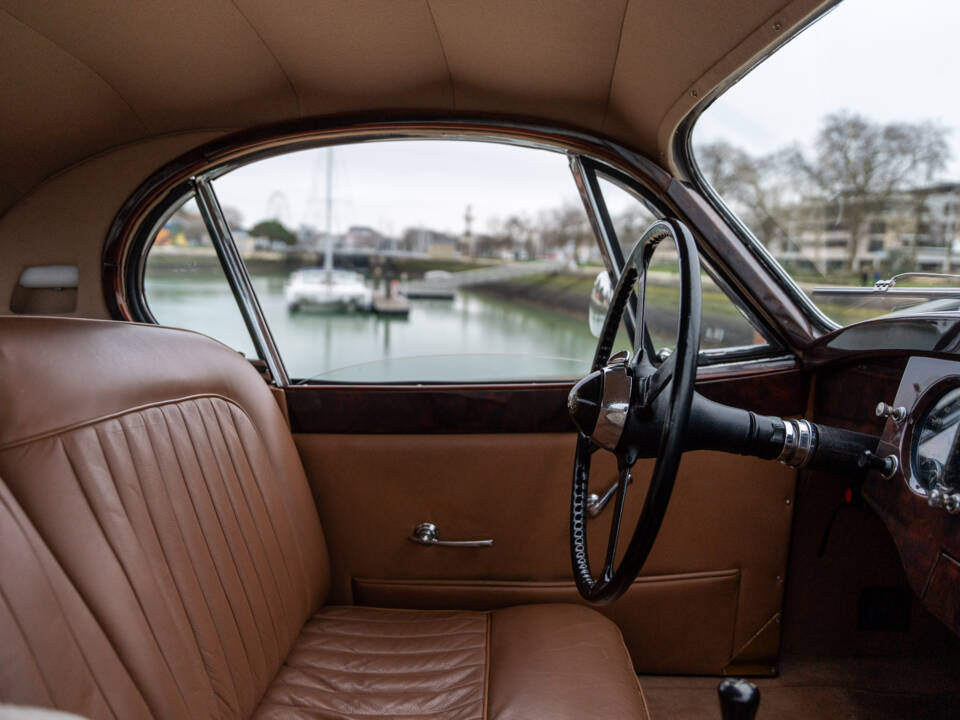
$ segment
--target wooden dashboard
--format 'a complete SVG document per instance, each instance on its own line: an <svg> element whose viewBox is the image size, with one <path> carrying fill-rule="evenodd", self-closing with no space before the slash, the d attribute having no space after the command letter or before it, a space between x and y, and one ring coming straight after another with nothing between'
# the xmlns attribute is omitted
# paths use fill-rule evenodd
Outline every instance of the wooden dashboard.
<svg viewBox="0 0 960 720"><path fill-rule="evenodd" d="M929 460L917 452L933 413L947 394L960 388L960 362L926 357L912 357L906 362L895 397L878 398L904 410L902 419L888 417L883 427L878 452L881 456L894 455L899 465L892 477L886 478L876 471L870 473L863 487L863 495L882 519L895 541L910 585L927 608L956 633L960 635L960 514L951 513L943 506L930 506L927 486L945 488L947 494L960 492L954 473L934 473L929 477L925 465L918 467L918 460ZM960 439L957 435L957 416L954 412L949 421L950 432L943 450L948 465L955 468L960 456ZM932 478L944 476L943 485Z"/></svg>

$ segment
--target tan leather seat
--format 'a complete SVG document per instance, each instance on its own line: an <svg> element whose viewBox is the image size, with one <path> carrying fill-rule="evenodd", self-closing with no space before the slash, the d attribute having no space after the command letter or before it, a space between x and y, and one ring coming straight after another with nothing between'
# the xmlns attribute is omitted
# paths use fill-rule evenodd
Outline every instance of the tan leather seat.
<svg viewBox="0 0 960 720"><path fill-rule="evenodd" d="M197 333L102 321L0 317L0 678L0 701L54 707L94 718L308 718L629 718L646 716L642 697L617 627L594 611L574 606L527 606L488 613L415 611L323 606L329 583L327 548L304 473L289 432L269 391L248 363L231 350Z"/></svg>

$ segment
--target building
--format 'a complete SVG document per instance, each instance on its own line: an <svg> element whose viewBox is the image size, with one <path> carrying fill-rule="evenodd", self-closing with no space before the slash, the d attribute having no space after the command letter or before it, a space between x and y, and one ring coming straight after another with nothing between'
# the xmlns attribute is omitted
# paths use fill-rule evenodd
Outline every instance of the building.
<svg viewBox="0 0 960 720"><path fill-rule="evenodd" d="M424 254L436 257L450 257L459 256L460 251L458 238L445 233L421 227L407 229L400 244L403 249L413 253Z"/></svg>
<svg viewBox="0 0 960 720"><path fill-rule="evenodd" d="M384 249L388 243L386 238L376 230L368 226L353 226L348 229L343 238L342 247L347 250L377 250Z"/></svg>
<svg viewBox="0 0 960 720"><path fill-rule="evenodd" d="M862 211L841 196L831 201L807 201L789 206L777 213L776 224L765 239L768 248L783 265L825 273L848 268L853 254L852 268L858 271L880 271L892 273L914 270L945 272L960 269L960 224L957 219L960 208L960 183L943 183L896 193L885 200L865 201ZM853 248L854 226L860 215L857 248Z"/></svg>

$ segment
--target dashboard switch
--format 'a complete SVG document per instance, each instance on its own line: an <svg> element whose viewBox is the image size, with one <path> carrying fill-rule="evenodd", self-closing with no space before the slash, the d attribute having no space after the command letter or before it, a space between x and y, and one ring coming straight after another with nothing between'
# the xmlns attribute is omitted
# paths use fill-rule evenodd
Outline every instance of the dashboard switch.
<svg viewBox="0 0 960 720"><path fill-rule="evenodd" d="M907 415L907 411L905 407L901 406L895 407L884 402L879 402L875 410L877 417L892 417L895 422L899 424L905 420Z"/></svg>
<svg viewBox="0 0 960 720"><path fill-rule="evenodd" d="M935 508L941 508L953 515L960 514L960 493L951 492L950 489L938 483L929 490L927 497L928 506Z"/></svg>
<svg viewBox="0 0 960 720"><path fill-rule="evenodd" d="M930 489L927 498L928 506L935 508L945 507L946 496L941 485L936 485Z"/></svg>
<svg viewBox="0 0 960 720"><path fill-rule="evenodd" d="M949 513L955 515L960 513L960 494L953 493L946 496L943 507Z"/></svg>

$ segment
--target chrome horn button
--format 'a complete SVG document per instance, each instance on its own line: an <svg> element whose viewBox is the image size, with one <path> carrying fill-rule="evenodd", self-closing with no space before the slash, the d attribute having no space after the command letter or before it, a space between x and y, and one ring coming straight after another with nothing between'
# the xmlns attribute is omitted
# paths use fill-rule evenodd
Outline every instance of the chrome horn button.
<svg viewBox="0 0 960 720"><path fill-rule="evenodd" d="M620 441L628 416L633 386L633 378L625 362L617 362L592 373L577 383L568 395L568 409L572 418L580 431L599 446L612 451Z"/></svg>
<svg viewBox="0 0 960 720"><path fill-rule="evenodd" d="M621 364L603 368L603 389L598 418L591 438L595 443L608 450L613 450L620 441L629 411L633 380L626 366Z"/></svg>

